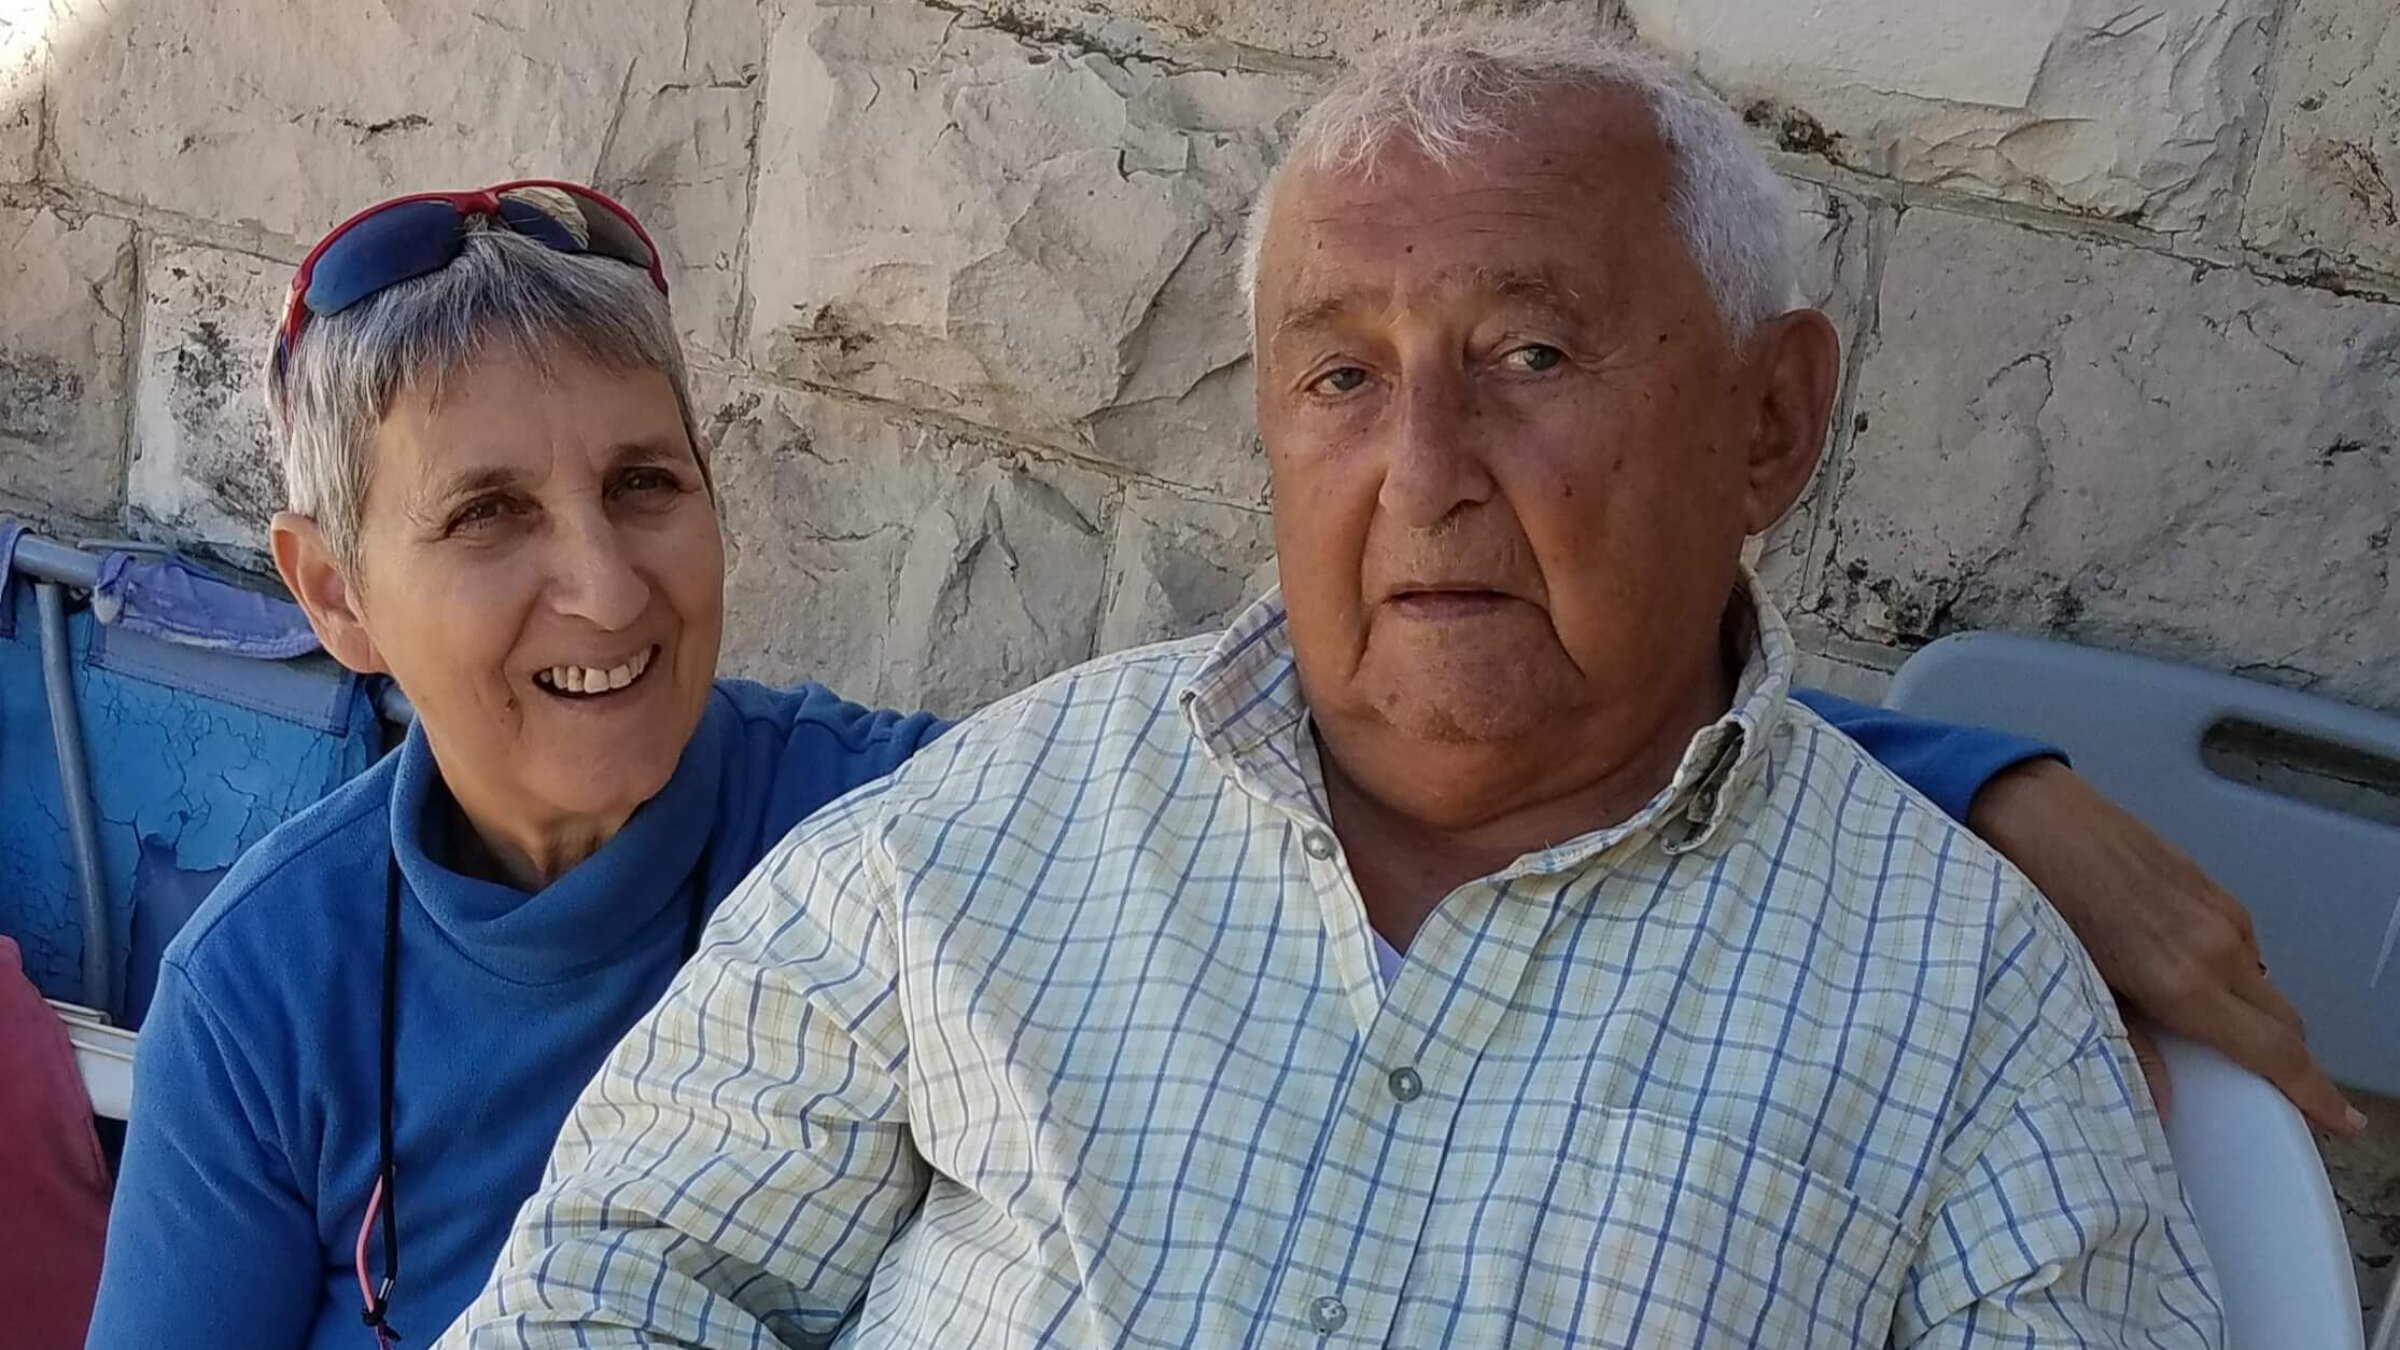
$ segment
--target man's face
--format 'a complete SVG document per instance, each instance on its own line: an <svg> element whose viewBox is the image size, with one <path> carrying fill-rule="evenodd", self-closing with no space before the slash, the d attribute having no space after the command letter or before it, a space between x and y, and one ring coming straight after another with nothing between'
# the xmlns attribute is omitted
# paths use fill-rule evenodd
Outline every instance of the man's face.
<svg viewBox="0 0 2400 1350"><path fill-rule="evenodd" d="M1758 343L1735 344L1669 212L1675 173L1644 106L1628 95L1559 98L1547 124L1443 168L1397 146L1371 172L1294 171L1280 187L1264 241L1257 298L1259 422L1272 467L1277 547L1303 689L1319 718L1372 718L1418 740L1504 743L1585 718L1656 710L1708 677L1745 533L1770 525L1799 484L1757 486L1753 463L1773 361L1745 359Z"/></svg>

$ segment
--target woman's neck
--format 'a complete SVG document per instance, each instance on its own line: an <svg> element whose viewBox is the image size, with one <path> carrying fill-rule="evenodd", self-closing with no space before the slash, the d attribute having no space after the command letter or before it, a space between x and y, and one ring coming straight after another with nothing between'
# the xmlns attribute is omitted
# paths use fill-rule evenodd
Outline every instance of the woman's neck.
<svg viewBox="0 0 2400 1350"><path fill-rule="evenodd" d="M597 852L624 824L625 816L610 820L566 817L542 822L510 821L476 809L451 792L451 858L446 861L458 872L530 893L541 891Z"/></svg>

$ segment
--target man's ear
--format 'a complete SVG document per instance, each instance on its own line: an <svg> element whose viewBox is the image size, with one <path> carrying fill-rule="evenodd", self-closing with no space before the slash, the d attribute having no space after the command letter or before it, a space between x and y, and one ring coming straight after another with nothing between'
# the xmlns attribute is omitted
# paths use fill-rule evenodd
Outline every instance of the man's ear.
<svg viewBox="0 0 2400 1350"><path fill-rule="evenodd" d="M361 674L389 672L365 626L352 580L342 570L315 520L289 511L275 514L271 524L271 548L275 564L284 583L305 612L321 644L341 665Z"/></svg>
<svg viewBox="0 0 2400 1350"><path fill-rule="evenodd" d="M1751 359L1764 365L1757 430L1750 450L1746 528L1753 536L1768 531L1791 509L1809 484L1826 444L1840 377L1840 340L1830 320L1818 310L1800 309L1765 322L1749 340Z"/></svg>

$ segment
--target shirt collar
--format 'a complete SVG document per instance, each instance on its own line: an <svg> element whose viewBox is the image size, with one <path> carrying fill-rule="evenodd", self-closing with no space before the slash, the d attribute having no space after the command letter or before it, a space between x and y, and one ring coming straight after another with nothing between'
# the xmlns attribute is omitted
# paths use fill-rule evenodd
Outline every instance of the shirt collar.
<svg viewBox="0 0 2400 1350"><path fill-rule="evenodd" d="M1797 656L1788 626L1746 567L1726 616L1727 637L1739 670L1729 711L1695 733L1668 784L1631 819L1520 859L1505 875L1562 870L1629 836L1656 830L1666 852L1679 855L1711 846L1760 776L1772 734L1785 716ZM1181 695L1185 717L1210 761L1246 792L1286 811L1321 821L1329 814L1290 641L1287 613L1276 588L1235 617Z"/></svg>

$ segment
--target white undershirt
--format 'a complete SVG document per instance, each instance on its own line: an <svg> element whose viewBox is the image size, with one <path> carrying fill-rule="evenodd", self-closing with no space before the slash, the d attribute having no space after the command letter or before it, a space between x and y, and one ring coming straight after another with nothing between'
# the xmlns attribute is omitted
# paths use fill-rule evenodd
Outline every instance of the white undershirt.
<svg viewBox="0 0 2400 1350"><path fill-rule="evenodd" d="M1370 929L1382 983L1387 990L1395 980L1404 962L1403 954L1390 945L1380 934Z"/></svg>

